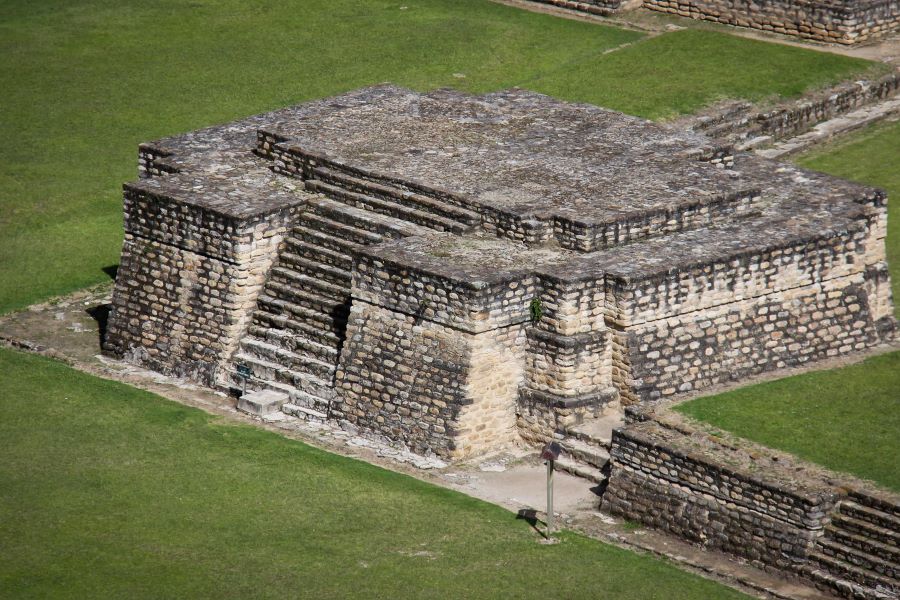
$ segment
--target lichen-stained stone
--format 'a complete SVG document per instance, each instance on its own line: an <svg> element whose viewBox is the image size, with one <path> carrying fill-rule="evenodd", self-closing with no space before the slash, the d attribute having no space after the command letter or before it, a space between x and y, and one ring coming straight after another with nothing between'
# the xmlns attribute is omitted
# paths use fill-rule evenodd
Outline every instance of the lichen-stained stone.
<svg viewBox="0 0 900 600"><path fill-rule="evenodd" d="M862 350L891 339L896 334L885 253L887 201L882 191L749 155L694 133L583 104L571 104L517 88L476 97L449 90L422 93L384 84L140 146L140 181L125 186L125 237L106 350L161 371L212 384L285 393L295 413L348 422L422 452L457 458L497 449L521 437L535 443L565 438L583 423L619 406L653 402L768 371Z"/></svg>

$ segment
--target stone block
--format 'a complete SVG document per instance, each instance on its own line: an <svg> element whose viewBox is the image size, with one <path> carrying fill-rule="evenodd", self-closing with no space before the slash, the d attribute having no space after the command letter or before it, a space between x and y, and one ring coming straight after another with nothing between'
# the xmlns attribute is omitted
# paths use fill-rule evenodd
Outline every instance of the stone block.
<svg viewBox="0 0 900 600"><path fill-rule="evenodd" d="M288 402L288 394L271 390L252 391L241 396L238 400L237 405L237 409L243 412L256 416L263 417L281 411L283 405Z"/></svg>

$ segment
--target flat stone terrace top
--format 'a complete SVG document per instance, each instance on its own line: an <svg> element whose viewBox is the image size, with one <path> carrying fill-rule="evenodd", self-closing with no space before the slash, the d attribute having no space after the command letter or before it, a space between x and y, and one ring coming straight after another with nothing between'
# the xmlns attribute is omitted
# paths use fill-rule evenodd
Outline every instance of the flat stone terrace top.
<svg viewBox="0 0 900 600"><path fill-rule="evenodd" d="M258 131L276 135L284 146L381 177L408 182L450 194L466 204L577 222L617 223L631 215L734 197L753 198L746 210L581 255L550 246L525 262L566 273L603 269L626 280L835 235L858 228L884 200L882 192L822 174L744 154L736 156L731 170L708 162L724 150L705 137L589 105L567 103L524 90L510 90L475 97L448 90L420 93L385 84L142 145L155 161L175 174L135 182L131 187L235 217L263 214L310 198L299 181L271 173L269 161L254 154ZM498 257L524 252L518 245L487 242L448 244L445 235L428 242L410 242L405 251L395 244L383 251L398 259L464 263L460 278L485 278L477 264L484 260L503 271L502 261L490 262L485 253Z"/></svg>
<svg viewBox="0 0 900 600"><path fill-rule="evenodd" d="M263 128L298 148L341 164L466 197L469 202L527 215L578 217L596 221L617 220L631 213L736 194L746 189L747 183L698 158L712 156L717 148L708 138L688 132L665 129L648 121L585 104L567 103L528 91L515 89L474 97L450 90L439 90L424 94L392 86L376 86L311 104Z"/></svg>

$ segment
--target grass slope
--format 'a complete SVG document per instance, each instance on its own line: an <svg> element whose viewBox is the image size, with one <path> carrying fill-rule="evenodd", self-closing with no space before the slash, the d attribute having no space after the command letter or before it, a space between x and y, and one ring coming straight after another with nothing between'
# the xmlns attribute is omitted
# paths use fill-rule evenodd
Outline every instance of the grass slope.
<svg viewBox="0 0 900 600"><path fill-rule="evenodd" d="M642 34L529 12L483 0L307 0L276 3L244 0L139 2L119 0L17 2L0 0L0 90L0 134L6 142L0 148L0 313L104 280L103 268L117 263L121 239L121 183L135 178L137 143L377 82L390 81L421 89L450 85L475 92L520 85L572 99L594 102L656 119L691 110L725 96L760 98L776 94L789 95L870 69L869 62L701 31L676 32L643 41ZM608 55L605 51L632 42L637 42Z"/></svg>
<svg viewBox="0 0 900 600"><path fill-rule="evenodd" d="M894 352L842 369L807 374L744 388L725 394L697 399L678 407L681 412L746 438L790 452L833 469L854 473L900 492L900 372L900 352ZM874 127L797 159L801 165L844 177L883 187L892 200L889 204L887 251L895 301L895 314L900 317L896 301L900 299L900 149L900 123L895 122Z"/></svg>
<svg viewBox="0 0 900 600"><path fill-rule="evenodd" d="M41 357L0 350L0 504L0 588L5 598L155 598L166 597L265 598L499 598L590 597L653 600L744 598L737 592L679 570L664 562L566 532L557 546L541 546L529 525L501 508L360 462L336 456L249 426L234 426L129 386L92 377Z"/></svg>
<svg viewBox="0 0 900 600"><path fill-rule="evenodd" d="M900 414L900 352L891 352L845 368L810 373L746 387L719 395L700 398L678 406L678 411L750 440L789 452L832 469L854 474L900 492Z"/></svg>
<svg viewBox="0 0 900 600"><path fill-rule="evenodd" d="M859 133L799 157L796 162L802 166L880 187L888 193L888 230L886 244L888 264L892 280L892 289L895 302L895 316L900 319L900 121L870 127Z"/></svg>

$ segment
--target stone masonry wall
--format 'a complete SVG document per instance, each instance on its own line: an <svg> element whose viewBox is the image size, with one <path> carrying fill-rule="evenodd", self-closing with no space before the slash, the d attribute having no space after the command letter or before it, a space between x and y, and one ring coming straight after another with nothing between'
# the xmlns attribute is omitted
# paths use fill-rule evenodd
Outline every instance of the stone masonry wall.
<svg viewBox="0 0 900 600"><path fill-rule="evenodd" d="M242 220L187 204L131 186L125 186L125 236L105 347L108 352L157 371L213 385L219 368L232 354L248 322L266 275L289 223L295 218L297 207L289 207Z"/></svg>
<svg viewBox="0 0 900 600"><path fill-rule="evenodd" d="M525 439L535 442L544 442L595 414L617 397L610 384L611 352L604 318L605 308L603 274L587 272L583 276L567 279L543 273L539 276L540 292L535 298L540 302L540 318L526 328L527 346L525 353L525 380L519 395L518 424L520 433Z"/></svg>
<svg viewBox="0 0 900 600"><path fill-rule="evenodd" d="M751 560L757 567L771 566L810 579L816 586L844 597L872 599L894 597L899 589L896 567L900 496L850 476L833 472L795 457L712 429L675 413L666 405L626 409L626 425L613 432L610 479L601 504L604 510L671 533L699 544Z"/></svg>
<svg viewBox="0 0 900 600"><path fill-rule="evenodd" d="M889 339L895 329L881 235L883 220L880 214L870 219L868 228L729 261L632 283L610 281L607 290L614 380L626 404L640 400L654 400L759 373L859 350Z"/></svg>
<svg viewBox="0 0 900 600"><path fill-rule="evenodd" d="M737 465L732 450L725 446L716 447L713 452L705 452L687 436L649 421L627 426L614 432L612 446L612 467L610 481L602 501L603 510L667 531L691 541L748 558L756 562L787 568L805 560L820 534L837 500L837 495L824 484L807 483L768 465L755 472Z"/></svg>
<svg viewBox="0 0 900 600"><path fill-rule="evenodd" d="M844 44L854 44L881 36L897 27L900 22L900 2L896 0L853 0L842 2L832 2L817 0L764 0L760 1L740 0L644 0L643 6L649 9L676 14L687 17L764 30L816 40Z"/></svg>
<svg viewBox="0 0 900 600"><path fill-rule="evenodd" d="M433 453L446 458L460 458L509 444L515 437L515 398L521 379L522 327L514 326L474 334L425 319L354 299L348 323L347 336L336 378L341 400L335 415L367 430L380 434L421 454Z"/></svg>

